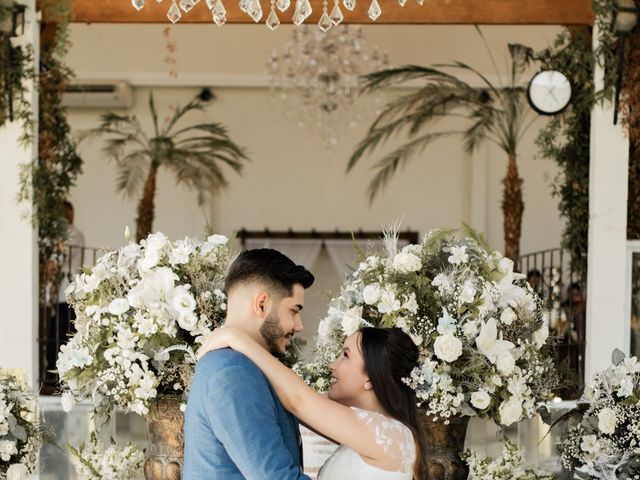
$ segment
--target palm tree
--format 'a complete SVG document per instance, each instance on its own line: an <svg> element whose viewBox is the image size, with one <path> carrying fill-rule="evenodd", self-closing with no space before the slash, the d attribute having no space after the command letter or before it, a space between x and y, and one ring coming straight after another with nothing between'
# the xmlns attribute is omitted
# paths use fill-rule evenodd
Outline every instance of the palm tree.
<svg viewBox="0 0 640 480"><path fill-rule="evenodd" d="M189 112L204 110L205 102L197 97L175 110L164 126L160 126L152 92L149 96L149 107L153 123L153 134L148 136L136 116L122 115L111 112L102 115L100 125L87 133L92 136L106 136L106 144L103 150L109 158L115 160L118 168L117 191L131 197L143 191L138 204L136 224L136 237L138 241L146 237L153 229L157 172L162 168L168 168L175 173L178 184L182 183L196 191L199 205L228 184L221 166L225 165L240 174L244 163L248 158L244 150L232 141L225 127L218 123L200 123L178 129L177 124Z"/></svg>
<svg viewBox="0 0 640 480"><path fill-rule="evenodd" d="M533 112L528 105L525 89L519 85L519 76L526 68L526 52L522 46L509 45L510 62L509 83L505 86L495 86L481 72L462 62L427 67L412 65L375 72L365 76L364 92L370 92L410 80L420 80L425 82L417 91L399 97L389 102L371 126L366 136L359 144L348 163L348 172L368 153L372 152L392 136L406 129L409 141L381 158L373 167L376 173L368 188L370 202L386 186L397 170L436 139L453 135L462 135L466 152L471 155L484 141L492 142L506 153L508 160L502 201L505 255L515 261L518 257L523 209L522 186L523 180L519 177L517 163L517 146L534 119L529 118ZM430 127L443 117L462 117L469 125L460 131L435 131ZM462 71L478 77L484 88L476 88L442 69Z"/></svg>

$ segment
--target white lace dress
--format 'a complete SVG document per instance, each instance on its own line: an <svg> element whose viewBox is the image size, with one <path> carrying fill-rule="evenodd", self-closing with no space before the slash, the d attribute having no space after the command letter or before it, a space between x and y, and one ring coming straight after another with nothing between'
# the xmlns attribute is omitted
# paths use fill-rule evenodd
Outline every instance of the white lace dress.
<svg viewBox="0 0 640 480"><path fill-rule="evenodd" d="M386 470L370 465L355 451L342 445L328 458L319 471L318 480L411 480L413 476L413 469L416 456L415 442L411 430L399 421L385 416L381 414L351 407L359 419L368 425L371 433L375 438L376 443L383 446L385 453L391 458L398 461L399 466L397 471Z"/></svg>

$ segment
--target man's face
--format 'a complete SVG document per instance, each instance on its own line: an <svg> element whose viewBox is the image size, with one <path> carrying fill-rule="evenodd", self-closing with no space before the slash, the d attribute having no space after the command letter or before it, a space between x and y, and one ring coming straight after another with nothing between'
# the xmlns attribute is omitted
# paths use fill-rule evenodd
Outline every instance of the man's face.
<svg viewBox="0 0 640 480"><path fill-rule="evenodd" d="M292 296L282 298L278 304L274 304L273 309L265 319L260 328L260 333L265 341L268 350L275 356L280 357L284 356L294 334L301 332L303 329L303 325L300 313L304 304L304 288L298 284L293 285L293 292Z"/></svg>

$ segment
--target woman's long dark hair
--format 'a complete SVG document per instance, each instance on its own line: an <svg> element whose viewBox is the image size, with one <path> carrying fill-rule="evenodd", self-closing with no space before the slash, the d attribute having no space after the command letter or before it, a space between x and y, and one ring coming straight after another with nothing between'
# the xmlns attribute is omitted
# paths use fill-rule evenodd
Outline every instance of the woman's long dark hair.
<svg viewBox="0 0 640 480"><path fill-rule="evenodd" d="M418 362L419 356L419 350L409 335L398 328L376 328L366 327L361 329L360 345L367 375L378 400L387 413L404 424L412 431L416 444L416 462L414 468L414 478L418 480L428 478L426 466L423 454L425 442L425 435L417 406L417 400L415 391L405 384L401 379L410 377L411 372Z"/></svg>

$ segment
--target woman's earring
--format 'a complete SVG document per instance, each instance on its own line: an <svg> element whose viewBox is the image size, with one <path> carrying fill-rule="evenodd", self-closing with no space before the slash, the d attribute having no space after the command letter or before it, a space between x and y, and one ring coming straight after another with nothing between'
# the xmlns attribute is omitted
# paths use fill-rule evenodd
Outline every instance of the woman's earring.
<svg viewBox="0 0 640 480"><path fill-rule="evenodd" d="M365 390L369 390L371 389L371 385L370 382L366 382L364 386Z"/></svg>

